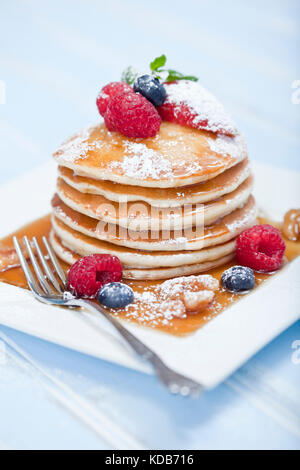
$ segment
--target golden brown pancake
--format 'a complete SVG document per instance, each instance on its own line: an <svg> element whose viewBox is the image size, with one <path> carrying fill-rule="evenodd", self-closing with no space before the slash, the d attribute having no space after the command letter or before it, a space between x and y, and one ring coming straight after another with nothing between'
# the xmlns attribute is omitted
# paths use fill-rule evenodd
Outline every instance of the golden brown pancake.
<svg viewBox="0 0 300 470"><path fill-rule="evenodd" d="M187 205L183 207L167 208L155 208L144 202L132 202L119 204L108 200L99 195L87 194L82 193L70 186L62 179L58 177L57 186L57 193L62 201L72 209L95 219L129 228L132 230L146 230L151 229L155 231L169 228L174 230L192 226L209 225L238 208L244 205L248 199L252 189L253 183L253 177L249 176L236 190L214 201L203 204L193 205Z"/></svg>
<svg viewBox="0 0 300 470"><path fill-rule="evenodd" d="M53 214L67 226L84 234L91 237L118 245L128 247L133 249L149 251L175 251L198 250L211 246L224 243L237 236L244 230L254 224L256 219L257 212L253 196L251 196L245 205L219 220L214 224L209 226L197 228L193 227L179 233L172 231L153 232L149 231L134 232L124 229L117 225L100 223L95 219L75 211L69 207L56 195L52 200Z"/></svg>
<svg viewBox="0 0 300 470"><path fill-rule="evenodd" d="M246 159L228 170L220 174L215 178L190 186L178 188L151 188L139 186L134 186L118 184L111 181L98 180L78 175L68 168L60 166L58 170L59 177L63 179L66 183L82 193L100 195L112 201L120 203L138 201L143 201L152 206L161 207L174 207L189 204L202 203L212 201L235 190L239 186L249 177L251 171L249 161L250 160Z"/></svg>
<svg viewBox="0 0 300 470"><path fill-rule="evenodd" d="M162 279L203 272L227 262L234 256L237 236L255 223L257 211L254 199L251 195L253 183L244 137L237 132L231 137L205 130L199 130L164 121L155 137L144 139L133 139L107 129L105 123L101 122L96 126L83 130L64 143L54 155L59 167L56 194L52 202L53 212L51 242L57 254L68 263L72 263L80 257L96 253L107 253L118 256L124 267L124 277L131 279Z"/></svg>
<svg viewBox="0 0 300 470"><path fill-rule="evenodd" d="M173 267L206 262L207 261L212 261L230 254L235 250L235 240L231 240L226 243L204 249L192 251L184 251L180 252L172 251L167 252L163 251L157 251L153 252L133 249L117 245L104 241L93 238L69 227L57 218L53 217L52 226L55 233L60 239L63 245L73 251L84 256L96 253L107 253L117 256L124 265L137 268L146 268Z"/></svg>
<svg viewBox="0 0 300 470"><path fill-rule="evenodd" d="M209 270L227 263L234 257L234 252L224 257L219 258L219 259L202 263L198 263L184 266L169 268L142 269L130 268L125 266L123 272L123 276L125 279L138 280L160 280L189 275L197 273L208 272ZM50 234L50 241L57 255L63 260L70 265L76 262L81 256L63 245L53 230Z"/></svg>
<svg viewBox="0 0 300 470"><path fill-rule="evenodd" d="M116 132L109 132L104 123L83 131L73 137L62 145L60 149L53 155L59 165L72 169L76 174L92 178L112 181L120 184L137 186L162 188L187 186L211 179L239 163L247 157L246 145L243 136L239 135L232 137L218 135L211 132L198 130L163 121L156 137L145 139L130 139Z"/></svg>

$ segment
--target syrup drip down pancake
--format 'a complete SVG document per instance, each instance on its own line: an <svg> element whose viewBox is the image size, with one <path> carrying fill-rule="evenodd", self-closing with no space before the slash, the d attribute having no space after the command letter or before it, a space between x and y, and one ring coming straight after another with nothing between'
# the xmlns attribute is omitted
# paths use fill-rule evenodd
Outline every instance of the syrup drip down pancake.
<svg viewBox="0 0 300 470"><path fill-rule="evenodd" d="M219 266L225 265L227 263L235 256L233 252L230 254L215 260L183 266L168 268L135 268L124 266L123 273L123 278L131 280L145 280L154 281L168 279L186 275L190 275L198 273L206 272ZM70 265L71 265L81 258L81 255L63 245L61 240L53 230L50 234L50 241L57 255L65 262Z"/></svg>
<svg viewBox="0 0 300 470"><path fill-rule="evenodd" d="M93 218L112 224L116 224L123 227L127 227L135 231L150 230L154 231L172 229L176 230L197 225L210 225L220 218L232 212L245 204L249 197L253 186L253 177L249 176L236 190L219 198L219 199L204 204L179 206L174 208L156 208L144 202L117 203L108 200L101 196L90 194L83 194L70 186L58 177L57 184L57 194L63 202L74 210Z"/></svg>
<svg viewBox="0 0 300 470"><path fill-rule="evenodd" d="M68 185L85 194L93 194L102 196L107 199L119 203L138 201L143 201L152 206L159 207L174 207L189 204L203 203L215 200L237 189L250 175L251 171L248 159L246 159L213 179L190 186L178 188L153 188L138 186L123 185L108 181L99 180L78 175L68 168L62 166L58 168L58 174Z"/></svg>
<svg viewBox="0 0 300 470"><path fill-rule="evenodd" d="M134 232L123 228L118 225L104 223L100 223L95 219L74 210L68 206L56 195L52 201L53 213L55 217L69 227L77 231L93 238L130 248L139 250L152 251L174 251L197 250L207 247L219 244L224 243L237 236L244 230L251 226L256 220L257 212L253 197L251 196L242 208L237 209L228 215L218 220L215 224L204 227L193 227L186 229L179 233L178 232L164 230L159 232L147 231L140 231Z"/></svg>

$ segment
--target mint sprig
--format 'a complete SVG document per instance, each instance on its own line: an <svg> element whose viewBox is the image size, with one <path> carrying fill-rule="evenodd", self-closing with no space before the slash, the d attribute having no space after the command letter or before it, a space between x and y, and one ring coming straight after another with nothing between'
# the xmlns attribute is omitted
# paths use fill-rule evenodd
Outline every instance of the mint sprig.
<svg viewBox="0 0 300 470"><path fill-rule="evenodd" d="M167 82L175 81L180 80L185 80L198 81L198 78L192 75L185 75L173 69L168 69L162 68L165 66L167 59L165 55L164 54L154 59L150 64L150 68L152 72L157 78L161 78L161 73L167 73L167 76L164 81Z"/></svg>
<svg viewBox="0 0 300 470"><path fill-rule="evenodd" d="M167 59L165 53L160 56L155 58L150 64L150 69L152 73L155 77L164 81L165 82L169 82L181 80L188 80L196 82L199 79L195 76L191 75L185 75L173 69L169 69L163 68L166 64ZM137 70L130 66L123 71L122 75L121 80L131 85L139 75L140 75Z"/></svg>
<svg viewBox="0 0 300 470"><path fill-rule="evenodd" d="M121 77L121 81L124 82L125 82L131 85L140 74L138 70L131 66L128 66L122 73Z"/></svg>
<svg viewBox="0 0 300 470"><path fill-rule="evenodd" d="M160 69L166 64L166 60L167 60L166 56L164 54L160 56L155 58L150 64L150 69L153 71L151 72L156 72L161 71Z"/></svg>
<svg viewBox="0 0 300 470"><path fill-rule="evenodd" d="M175 70L169 69L168 70L168 76L165 81L168 82L180 80L188 80L196 82L199 79L195 76L189 75L185 75Z"/></svg>

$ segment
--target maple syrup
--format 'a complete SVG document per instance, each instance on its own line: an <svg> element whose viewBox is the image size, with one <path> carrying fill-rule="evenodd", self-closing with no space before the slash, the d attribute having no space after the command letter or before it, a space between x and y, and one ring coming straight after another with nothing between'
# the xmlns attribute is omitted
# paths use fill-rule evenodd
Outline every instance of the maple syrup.
<svg viewBox="0 0 300 470"><path fill-rule="evenodd" d="M183 336L194 332L220 313L227 307L242 297L237 294L233 294L221 288L216 292L214 302L204 310L197 314L189 315L185 318L174 318L166 322L163 318L156 318L152 315L140 314L134 310L120 311L112 313L125 320L132 321L141 325L151 327L175 335ZM0 241L0 258L4 259L7 253L11 256L13 248L13 235L21 240L25 234L29 239L35 236L42 247L42 236L48 237L51 229L51 216L47 215L21 228ZM11 267L7 266L0 274L0 281L23 288L27 288L27 284L21 267ZM129 285L138 293L142 293L146 290L150 293L161 281L124 281ZM286 244L286 251L285 256L286 262L290 261L300 255L300 241L291 241L284 237ZM235 259L229 263L218 268L212 269L207 273L220 280L223 271L236 264ZM256 286L258 286L271 276L270 274L255 273ZM259 223L270 223L280 229L280 225L266 219L260 219ZM67 271L69 267L66 263L61 262L63 268Z"/></svg>
<svg viewBox="0 0 300 470"><path fill-rule="evenodd" d="M192 185L178 188L152 188L140 186L134 186L118 184L108 180L97 180L86 176L83 177L66 167L60 166L58 169L59 177L65 180L68 184L84 193L101 194L111 201L124 202L124 196L126 201L145 201L154 206L162 207L179 206L185 203L197 203L211 201L223 195L229 193L228 188L235 189L251 174L249 159L245 158L243 161L220 174L216 177L207 181Z"/></svg>

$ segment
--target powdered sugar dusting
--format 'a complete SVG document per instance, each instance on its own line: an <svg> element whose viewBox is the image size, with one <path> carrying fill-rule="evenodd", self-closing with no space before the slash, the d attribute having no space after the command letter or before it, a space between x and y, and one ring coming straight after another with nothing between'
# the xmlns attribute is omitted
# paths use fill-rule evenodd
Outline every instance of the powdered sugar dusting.
<svg viewBox="0 0 300 470"><path fill-rule="evenodd" d="M168 280L164 282L159 286L159 290L160 296L164 299L173 298L171 299L178 298L184 291L193 292L198 291L203 289L208 290L215 290L219 287L219 282L213 276L209 275L193 275L191 276L181 277Z"/></svg>
<svg viewBox="0 0 300 470"><path fill-rule="evenodd" d="M252 225L256 222L257 212L257 208L255 204L254 204L252 208L248 211L245 211L242 216L238 218L233 220L229 223L225 224L227 228L231 233L235 233L236 234L240 229L244 230Z"/></svg>
<svg viewBox="0 0 300 470"><path fill-rule="evenodd" d="M94 149L98 147L99 143L98 141L90 142L89 141L92 131L96 128L93 126L82 130L73 137L64 142L54 155L58 163L61 164L68 162L72 163L79 159L82 159L87 157L89 151Z"/></svg>
<svg viewBox="0 0 300 470"><path fill-rule="evenodd" d="M242 158L246 158L247 154L247 148L245 138L240 134L234 137L230 137L225 135L218 135L216 139L211 138L207 138L207 142L209 146L211 151L224 156L229 155L234 158L241 160Z"/></svg>
<svg viewBox="0 0 300 470"><path fill-rule="evenodd" d="M145 144L127 141L124 145L125 149L124 157L122 162L112 162L110 167L122 170L123 174L128 177L144 180L150 178L156 180L163 178L173 178L172 167L170 162L160 154L149 148Z"/></svg>
<svg viewBox="0 0 300 470"><path fill-rule="evenodd" d="M2 249L0 245L0 273L19 265L19 259L14 249L6 249L8 248Z"/></svg>
<svg viewBox="0 0 300 470"><path fill-rule="evenodd" d="M220 102L207 90L198 83L186 80L184 80L167 85L167 99L164 104L172 103L176 105L174 112L179 114L181 111L181 106L184 105L189 108L190 112L194 115L191 122L191 126L200 129L205 129L217 133L219 132L233 135L237 134L237 127L231 118L226 112Z"/></svg>
<svg viewBox="0 0 300 470"><path fill-rule="evenodd" d="M181 249L185 249L188 243L188 239L187 238L182 236L182 237L173 238L169 238L169 236L167 240L161 240L161 244L162 246L167 245L167 246L174 245L174 248L175 250L181 248Z"/></svg>
<svg viewBox="0 0 300 470"><path fill-rule="evenodd" d="M188 315L187 303L198 305L202 305L212 301L215 292L219 287L219 281L210 275L192 275L168 280L158 285L150 290L146 286L141 293L135 292L135 300L133 304L127 306L125 310L127 317L136 319L141 323L146 322L150 322L154 325L163 324L167 324L174 318L184 318Z"/></svg>
<svg viewBox="0 0 300 470"><path fill-rule="evenodd" d="M170 323L172 319L177 317L184 318L186 315L185 309L183 304L178 298L178 301L170 300L163 301L160 298L157 291L151 292L146 289L143 293L135 293L135 302L125 308L127 318L138 320L141 323L149 324L150 323L154 326L161 324L166 325ZM116 310L115 315L119 314Z"/></svg>

